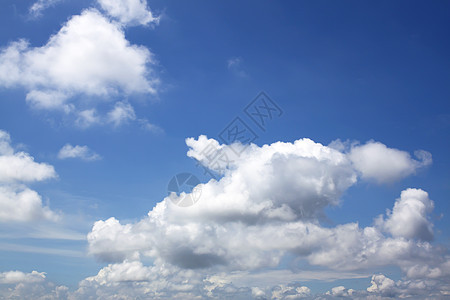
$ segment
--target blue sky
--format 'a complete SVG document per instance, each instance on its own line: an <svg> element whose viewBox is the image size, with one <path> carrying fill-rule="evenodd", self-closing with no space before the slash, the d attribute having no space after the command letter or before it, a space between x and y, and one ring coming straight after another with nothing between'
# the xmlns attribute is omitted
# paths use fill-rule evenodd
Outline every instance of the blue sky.
<svg viewBox="0 0 450 300"><path fill-rule="evenodd" d="M449 225L450 161L448 157L450 120L449 4L444 2L407 1L347 2L317 1L230 1L58 0L20 1L4 0L0 10L0 162L0 203L4 213L0 215L0 296L11 297L7 290L23 281L27 287L20 291L30 298L33 285L40 285L56 298L85 297L98 288L106 298L115 293L137 298L135 285L164 279L176 285L181 280L154 269L183 274L193 282L191 289L162 290L166 297L256 298L283 299L288 295L363 298L368 293L396 297L400 295L445 297L450 291ZM201 151L210 142L226 152L230 150L219 138L220 133L238 116L258 135L252 146L221 171L208 164ZM187 209L173 206L167 197L167 185L173 176L185 172L193 173L204 184L200 201ZM262 130L243 111L263 90L283 110L281 116L274 116ZM275 225L285 238L278 248L262 242L266 237L252 235L253 230L271 233ZM309 223L311 235L325 240L315 245L309 237L289 236L289 228L299 228ZM357 251L348 256L365 257L356 263L345 256L366 241L365 250L377 244L371 254ZM216 172L219 182L212 182L195 160ZM360 241L341 240L340 230L347 226L345 237L360 234ZM24 190L33 191L33 203L19 200ZM275 275L269 272L283 272L284 283L267 281ZM362 233L373 229L379 236L376 243ZM180 237L168 229L174 228L196 235ZM342 245L328 254L324 248L327 243ZM69 288L57 295L50 283ZM344 266L320 258L335 256ZM314 186L319 181L334 183L333 187ZM221 232L235 232L235 240L222 236ZM129 279L126 269L143 276ZM210 282L213 287L209 290L196 282ZM427 282L420 292L411 285ZM386 242L401 243L386 251ZM19 155L21 151L34 158L34 162ZM256 262L247 264L246 251ZM310 249L298 250L306 244L312 244ZM148 286L155 294L159 287ZM18 272L14 281L10 271ZM233 181L242 178L242 185Z"/></svg>

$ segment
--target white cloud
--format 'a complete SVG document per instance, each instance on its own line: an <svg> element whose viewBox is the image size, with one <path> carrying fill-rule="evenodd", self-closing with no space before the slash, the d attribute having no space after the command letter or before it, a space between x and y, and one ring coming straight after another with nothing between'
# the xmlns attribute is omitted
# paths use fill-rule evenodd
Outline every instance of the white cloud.
<svg viewBox="0 0 450 300"><path fill-rule="evenodd" d="M60 150L58 154L58 158L60 159L75 158L79 158L86 161L92 161L101 159L101 156L94 152L87 146L78 146L80 145L73 146L69 144L65 144Z"/></svg>
<svg viewBox="0 0 450 300"><path fill-rule="evenodd" d="M43 163L38 163L34 162L34 158L27 153L19 152L12 155L0 155L0 182L24 182L41 181L50 178L56 177L55 171L53 167L47 164Z"/></svg>
<svg viewBox="0 0 450 300"><path fill-rule="evenodd" d="M376 275L372 276L372 280L371 281L372 285L366 289L369 292L378 292L384 294L390 294L395 295L394 290L396 286L395 282L391 279L381 274L380 275Z"/></svg>
<svg viewBox="0 0 450 300"><path fill-rule="evenodd" d="M0 222L11 222L9 221L22 222L44 219L54 221L59 217L47 207L42 205L42 200L39 194L25 186L23 183L28 182L41 181L52 178L57 176L53 167L47 164L34 162L34 158L27 153L23 152L19 152L15 153L13 148L10 143L10 135L4 131L0 130Z"/></svg>
<svg viewBox="0 0 450 300"><path fill-rule="evenodd" d="M81 15L72 16L64 26L41 47L31 47L27 41L19 40L2 49L0 53L0 85L7 87L21 86L27 90L26 100L31 106L40 109L60 110L67 114L74 114L77 118L77 123L85 127L96 123L102 119L107 119L96 116L95 109L99 102L104 102L114 98L138 93L155 94L157 85L159 81L151 67L154 62L152 55L148 49L142 46L132 45L125 37L122 26L112 22L94 9L84 10Z"/></svg>
<svg viewBox="0 0 450 300"><path fill-rule="evenodd" d="M343 286L338 286L331 289L332 290L325 294L330 295L337 297L345 297L352 296L354 292L355 291L351 289L347 289Z"/></svg>
<svg viewBox="0 0 450 300"><path fill-rule="evenodd" d="M46 277L44 272L40 273L36 271L32 271L31 273L25 273L18 271L8 271L10 272L6 272L0 273L0 283L3 284L14 284L26 282L29 283L36 282L40 282L44 281Z"/></svg>
<svg viewBox="0 0 450 300"><path fill-rule="evenodd" d="M152 12L148 9L146 0L97 0L101 7L111 16L119 20L121 23L129 25L146 25L150 23L159 23L159 18L153 16Z"/></svg>
<svg viewBox="0 0 450 300"><path fill-rule="evenodd" d="M62 1L63 0L37 0L29 9L29 13L34 16L36 17L41 15L43 10L44 10Z"/></svg>
<svg viewBox="0 0 450 300"><path fill-rule="evenodd" d="M91 109L88 109L78 112L78 116L76 119L75 123L82 128L86 128L92 126L92 125L101 123L101 118L99 117L95 108Z"/></svg>
<svg viewBox="0 0 450 300"><path fill-rule="evenodd" d="M146 267L142 263L126 261L120 264L109 265L101 269L97 275L85 279L80 282L77 290L70 292L66 286L58 286L46 280L45 274L34 271L30 273L15 271L0 273L0 298L5 299L72 299L155 299L234 299L238 300L257 299L281 299L285 300L300 299L395 299L403 298L414 299L446 299L450 293L450 285L446 281L426 280L413 280L403 279L396 282L381 274L373 275L369 287L365 290L357 290L340 286L334 287L326 293L314 295L309 287L296 283L284 284L269 286L237 287L235 283L217 278L209 278L202 280L202 276L197 272L189 270L181 270L157 261L154 266Z"/></svg>
<svg viewBox="0 0 450 300"><path fill-rule="evenodd" d="M138 121L140 124L142 129L143 129L150 132L157 133L163 133L164 131L163 129L158 126L151 123L146 119L139 119Z"/></svg>
<svg viewBox="0 0 450 300"><path fill-rule="evenodd" d="M219 275L240 272L254 272L268 268L279 268L284 257L294 257L316 268L324 268L318 274L306 273L324 279L332 271L351 277L351 273L386 266L398 266L406 276L429 276L441 290L445 288L439 283L448 273L448 260L438 247L433 247L428 241L427 230L432 228L427 218L433 207L425 191L417 189L406 189L395 203L392 212L388 211L386 216L376 219L374 226L360 227L358 223L350 223L327 227L321 226L319 219L326 207L338 204L341 195L356 182L359 170L352 161L352 152L341 151L304 139L289 143L278 142L260 147L251 144L240 156L235 156L222 168L217 169L210 159L215 153L205 153L204 149L210 145L214 151L227 152L235 145L221 145L215 140L201 136L197 139L187 139L188 156L195 158L204 165L221 173L223 177L219 181L213 180L200 185L202 191L200 200L193 206L182 208L176 206L167 198L155 206L146 217L136 223L122 223L114 218L96 222L88 236L89 252L101 260L120 263L148 258L179 270L196 270L195 280L208 283L203 288L209 296L214 297L230 291L235 295L260 297L263 293L268 297L272 295L284 295L285 299L295 299L305 294L289 283L302 278L302 271L294 272L292 277L286 276L286 282L268 284L265 279L252 275L236 277ZM337 287L331 290L328 296L354 297L368 292ZM166 278L160 269L154 276L160 280ZM193 295L199 295L198 286L189 289ZM400 230L401 224L407 223L410 229ZM392 150L381 144L389 154ZM278 276L265 276L263 271L261 276L273 278Z"/></svg>
<svg viewBox="0 0 450 300"><path fill-rule="evenodd" d="M114 107L108 114L107 116L108 122L112 123L115 127L120 126L120 125L129 121L132 121L136 119L136 115L134 109L129 103L125 102L117 102Z"/></svg>
<svg viewBox="0 0 450 300"><path fill-rule="evenodd" d="M288 286L280 285L275 288L272 292L271 300L272 299L287 299L285 300L292 299L290 300L296 299L300 299L305 298L310 296L311 292L311 291L308 287L304 286L294 287L296 286Z"/></svg>
<svg viewBox="0 0 450 300"><path fill-rule="evenodd" d="M19 271L9 271L7 272L0 273L0 298L5 299L46 299L51 300L64 299L68 299L68 288L64 286L58 286L53 283L46 281L45 273L41 272L33 271L30 273L26 273Z"/></svg>
<svg viewBox="0 0 450 300"><path fill-rule="evenodd" d="M311 296L309 288L297 281L315 279L324 280L367 277L368 270L385 266L399 266L405 277L397 283L382 275L375 275L367 290L352 290L339 285L321 296L363 299L369 296L392 297L415 297L444 295L450 291L447 283L450 276L450 259L442 249L429 243L433 233L428 214L433 210L433 203L426 192L419 189L405 189L393 205L393 210L375 219L374 226L360 227L356 222L325 227L320 224L319 219L325 207L337 204L341 195L357 181L355 165L350 160L351 153L342 152L304 138L291 143L276 143L259 147L251 144L246 151L227 164L219 181L212 180L202 185L202 197L194 206L182 208L176 206L167 198L158 204L140 222L123 224L114 218L96 222L88 236L89 252L104 261L114 262L80 283L79 288L69 295L74 299L84 299L91 296L107 298L117 295L122 297L173 298L193 299L201 297L244 299L254 298L293 299ZM186 139L190 148L188 155L213 168L202 148L210 144L222 151L228 151L230 146L222 145L201 135L198 139ZM0 194L18 204L21 193L34 200L35 208L30 211L45 211L36 192L23 189L10 196L8 190L3 190ZM280 264L285 257L292 257L313 269L292 271L284 269ZM15 156L8 133L0 132L0 151L5 156ZM23 210L15 211L10 207L4 210L22 220L31 220L35 214L25 215ZM141 263L143 259L154 262L148 267ZM36 180L46 178L42 174L28 180ZM26 204L18 206L34 207Z"/></svg>
<svg viewBox="0 0 450 300"><path fill-rule="evenodd" d="M409 153L393 148L389 148L381 143L371 141L363 145L354 145L349 153L349 157L357 170L361 173L363 178L369 179L373 179L381 183L396 181L415 173L417 169L429 165L432 161L430 153L422 150L416 151L416 156L421 160L416 160L412 159Z"/></svg>
<svg viewBox="0 0 450 300"><path fill-rule="evenodd" d="M429 199L428 195L425 191L418 189L409 189L402 191L400 199L396 201L392 212L388 212L388 216L386 220L380 220L380 225L382 226L395 237L416 238L424 240L432 240L433 236L433 224L427 219L427 214L433 210L434 206L433 202Z"/></svg>
<svg viewBox="0 0 450 300"><path fill-rule="evenodd" d="M23 221L31 221L44 219L51 220L57 220L57 215L48 208L42 206L42 200L38 193L27 188L21 187L16 189L8 186L0 186L0 222Z"/></svg>

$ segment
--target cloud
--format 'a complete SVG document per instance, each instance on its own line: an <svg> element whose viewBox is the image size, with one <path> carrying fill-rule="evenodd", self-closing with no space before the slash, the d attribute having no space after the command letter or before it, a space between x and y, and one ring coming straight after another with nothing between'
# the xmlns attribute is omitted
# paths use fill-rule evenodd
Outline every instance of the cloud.
<svg viewBox="0 0 450 300"><path fill-rule="evenodd" d="M243 59L240 57L233 57L227 60L227 64L228 70L238 77L244 78L248 77L248 74L242 69Z"/></svg>
<svg viewBox="0 0 450 300"><path fill-rule="evenodd" d="M44 281L46 277L44 273L40 273L36 271L32 271L31 273L25 273L18 271L8 271L10 272L6 272L0 273L0 283L3 284L14 284L27 282L26 283L40 282Z"/></svg>
<svg viewBox="0 0 450 300"><path fill-rule="evenodd" d="M150 132L157 133L163 133L164 131L163 129L158 126L151 123L146 119L139 119L138 121L140 124L142 129L143 129Z"/></svg>
<svg viewBox="0 0 450 300"><path fill-rule="evenodd" d="M0 222L26 222L44 219L54 221L59 217L47 207L43 206L41 197L38 193L28 188L24 183L29 182L41 181L57 177L54 167L44 163L36 163L33 157L24 152L15 152L11 144L10 136L7 132L0 130Z"/></svg>
<svg viewBox="0 0 450 300"><path fill-rule="evenodd" d="M112 17L118 19L121 23L129 25L146 25L150 23L155 23L156 25L159 21L159 17L154 17L151 11L148 9L146 0L97 0L101 7Z"/></svg>
<svg viewBox="0 0 450 300"><path fill-rule="evenodd" d="M34 158L27 153L23 152L15 152L10 143L11 142L9 134L1 129L0 132L0 183L29 182L40 181L56 177L56 173L53 167L47 164L34 162Z"/></svg>
<svg viewBox="0 0 450 300"><path fill-rule="evenodd" d="M350 158L351 153L334 149L306 138L290 143L278 142L264 146L250 145L240 156L236 156L221 169L222 178L199 185L202 191L200 200L193 206L182 208L174 205L168 197L157 204L146 217L134 223L123 223L113 217L96 222L87 237L89 253L102 261L111 263L96 274L81 281L77 290L66 294L73 299L125 297L131 298L188 299L204 298L263 299L295 299L312 296L309 287L300 281L367 277L371 269L397 265L405 277L394 284L389 280L375 274L367 290L355 290L338 286L319 296L325 298L336 297L362 299L373 296L442 295L450 290L447 283L450 276L450 258L442 248L433 246L429 241L432 227L429 217L434 205L425 191L417 189L405 189L393 204L393 209L382 216L374 219L374 226L361 227L357 222L324 227L320 221L325 209L339 203L341 195L357 182L359 172ZM188 155L197 159L206 166L214 166L202 150L202 146L211 144L223 151L229 151L233 145L223 145L202 135L197 139L186 139L190 148ZM9 155L14 154L4 133L0 148ZM288 270L285 266L285 259L293 260ZM143 261L152 262L148 267Z"/></svg>
<svg viewBox="0 0 450 300"><path fill-rule="evenodd" d="M408 278L427 276L436 280L435 285L444 290L441 283L448 275L449 258L443 255L439 247L434 247L428 242L432 236L432 224L428 221L433 205L426 192L419 189L405 189L386 215L374 219L374 226L360 227L358 223L348 223L324 228L319 221L326 207L337 205L342 194L357 182L359 173L364 179L364 172L353 162L355 152L324 146L309 139L301 139L291 143L278 142L260 147L252 144L239 156L232 156L232 145L222 145L214 140L201 135L198 139L188 138L185 143L190 147L187 155L198 160L203 165L220 173L222 178L199 185L202 191L200 200L193 206L182 208L175 206L168 197L156 205L145 218L136 223L122 223L114 218L96 222L88 236L89 252L100 260L121 264L125 262L140 261L145 257L179 270L196 270L195 281L206 281L207 286L203 287L211 297L231 291L235 297L270 297L274 295L283 299L294 299L307 295L307 290L292 284L296 278L303 278L301 269L297 271L283 283L267 283L263 277L275 278L262 272L260 278L248 274L269 268L279 268L284 257L294 257L312 268L324 268L315 275L309 273L305 276L325 276L330 271L344 273L359 272L385 266L398 266ZM377 143L376 148L382 151L366 152L366 145L354 146L353 150L363 147L364 155L370 158L369 152L377 158L393 153L408 157L405 152ZM323 297L364 297L368 291L356 291L338 286ZM210 159L218 153L229 153L231 158L220 168ZM233 274L237 272L248 272L244 277L236 278L219 274ZM194 286L189 289L192 295L199 295L201 288ZM398 168L394 166L394 173L399 174ZM151 275L163 280L158 274ZM232 283L247 283L241 286ZM215 151L205 151L209 147Z"/></svg>
<svg viewBox="0 0 450 300"><path fill-rule="evenodd" d="M94 152L87 146L78 146L80 145L73 146L69 144L65 144L60 150L58 154L58 158L60 159L75 158L79 158L86 161L92 161L101 159L101 156Z"/></svg>
<svg viewBox="0 0 450 300"><path fill-rule="evenodd" d="M134 109L129 103L125 102L117 102L114 107L108 114L107 116L108 122L112 123L116 127L121 125L122 124L136 119L136 115Z"/></svg>
<svg viewBox="0 0 450 300"><path fill-rule="evenodd" d="M326 294L329 295L331 295L335 297L348 297L353 295L354 291L355 290L349 289L347 289L343 286L338 286L331 289L332 290L326 293Z"/></svg>
<svg viewBox="0 0 450 300"><path fill-rule="evenodd" d="M357 170L361 173L363 178L368 179L373 179L381 183L396 181L415 173L417 169L431 164L432 160L430 153L422 150L416 151L416 156L420 159L418 160L412 159L409 153L393 148L389 148L381 143L371 141L363 145L355 145L350 149L349 157Z"/></svg>
<svg viewBox="0 0 450 300"><path fill-rule="evenodd" d="M58 286L53 283L46 281L45 273L41 272L33 271L30 273L26 273L19 271L9 271L7 272L0 273L0 298L5 299L50 299L48 300L56 299L68 299L68 288L64 286Z"/></svg>
<svg viewBox="0 0 450 300"><path fill-rule="evenodd" d="M22 87L27 91L26 100L35 109L59 110L66 114L72 114L77 118L76 122L85 127L106 120L114 114L121 102L113 103L113 109L108 118L96 116L99 112L96 108L100 102L109 102L114 98L137 94L155 94L159 80L151 66L155 63L151 52L145 47L131 44L125 37L123 29L119 24L112 22L94 9L87 9L79 15L72 16L62 28L48 40L47 44L40 47L31 47L26 40L18 40L3 48L0 53L0 85L7 87ZM113 119L115 125L117 119Z"/></svg>
<svg viewBox="0 0 450 300"><path fill-rule="evenodd" d="M35 17L42 15L42 11L52 6L53 6L62 1L63 0L37 0L29 9L29 13Z"/></svg>
<svg viewBox="0 0 450 300"><path fill-rule="evenodd" d="M293 257L315 268L323 268L324 275L331 270L335 272L354 272L387 266L398 266L406 276L433 276L441 279L446 277L448 260L438 247L434 247L429 243L432 225L427 220L433 206L425 191L417 189L405 189L386 216L375 218L374 226L360 227L358 223L349 223L328 227L322 226L319 221L326 207L337 205L341 195L357 182L359 171L351 159L352 154L316 143L309 139L301 139L291 143L278 142L260 147L252 144L240 156L236 156L220 169L222 176L218 181L212 180L199 186L202 191L200 200L193 206L181 208L173 204L169 198L164 199L149 212L147 217L135 223L122 223L113 217L103 221L97 221L88 235L89 252L100 260L119 264L148 258L179 270L195 270L199 281L208 280L207 295L215 295L231 289L237 295L260 295L262 290L268 296L274 291L266 291L260 278L245 286L231 285L231 282L244 282L246 280L213 275L278 268L285 257ZM198 139L187 139L188 155L207 167L214 169L215 165L203 150L210 145L219 152L230 152L233 145L222 145L214 140L201 135ZM286 299L300 297L301 293L289 284L296 279L291 278L285 283L279 283L275 290L281 295L286 294ZM354 291L338 286L328 296L351 296ZM192 294L199 295L196 287L191 287ZM297 278L302 278L301 271L297 271ZM407 223L409 228L400 230Z"/></svg>
<svg viewBox="0 0 450 300"><path fill-rule="evenodd" d="M433 224L427 219L427 214L433 210L434 206L433 202L429 199L428 195L425 191L418 189L409 189L402 191L400 199L396 201L392 212L388 211L388 216L386 220L380 219L380 225L382 226L395 237L415 238L430 241L433 237Z"/></svg>
<svg viewBox="0 0 450 300"><path fill-rule="evenodd" d="M19 221L19 222L40 220L42 219L53 220L57 220L57 215L48 208L42 206L42 200L38 193L27 188L21 187L16 188L8 186L0 186L0 222L4 222Z"/></svg>
<svg viewBox="0 0 450 300"><path fill-rule="evenodd" d="M281 300L306 299L395 299L403 298L414 299L430 298L435 299L446 299L450 293L450 287L447 282L432 280L413 280L403 279L396 282L382 274L372 275L368 288L359 290L338 286L323 294L313 294L310 288L299 283L284 284L265 286L239 287L233 282L216 278L209 278L202 280L198 273L188 270L180 270L156 261L154 266L146 267L140 262L132 262L126 261L120 264L109 265L101 269L97 275L86 278L79 283L78 289L71 291L65 286L59 286L46 280L45 273L36 272L26 273L18 271L12 271L0 273L0 298L5 299L29 298L38 299L117 299L133 299L137 298L154 299L234 299L238 300L257 299L277 299Z"/></svg>
<svg viewBox="0 0 450 300"><path fill-rule="evenodd" d="M311 291L308 287L304 286L297 286L299 287L291 286L286 286L280 285L282 286L277 286L272 292L271 300L272 299L300 299L305 298L310 296L311 292ZM264 296L262 293L258 296Z"/></svg>

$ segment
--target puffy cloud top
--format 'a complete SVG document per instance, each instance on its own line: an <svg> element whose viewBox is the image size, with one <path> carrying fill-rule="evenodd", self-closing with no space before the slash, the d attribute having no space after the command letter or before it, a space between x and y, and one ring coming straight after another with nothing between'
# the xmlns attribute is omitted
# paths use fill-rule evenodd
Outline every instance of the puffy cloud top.
<svg viewBox="0 0 450 300"><path fill-rule="evenodd" d="M121 23L131 25L146 25L150 23L159 23L159 18L153 16L152 12L148 9L146 0L98 0L98 2L103 9L111 16L118 19Z"/></svg>
<svg viewBox="0 0 450 300"><path fill-rule="evenodd" d="M41 181L52 178L57 176L53 166L43 163L36 163L33 157L24 152L15 152L10 143L10 137L7 132L0 130L0 222L15 221L23 222L42 219L55 220L58 216L47 207L43 207L41 198L38 193L26 187L23 183L28 182Z"/></svg>
<svg viewBox="0 0 450 300"><path fill-rule="evenodd" d="M396 181L414 173L419 168L431 164L431 154L422 150L416 151L416 156L421 160L416 160L412 159L409 153L396 149L388 147L381 143L372 141L362 145L357 145L352 148L349 154L349 157L357 170L362 174L363 178L372 179L382 183Z"/></svg>

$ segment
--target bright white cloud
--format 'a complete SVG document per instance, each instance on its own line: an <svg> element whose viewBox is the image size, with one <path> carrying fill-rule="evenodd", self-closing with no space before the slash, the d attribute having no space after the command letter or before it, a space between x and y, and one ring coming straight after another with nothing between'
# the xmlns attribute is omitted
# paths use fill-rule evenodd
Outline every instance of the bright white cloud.
<svg viewBox="0 0 450 300"><path fill-rule="evenodd" d="M154 61L149 50L145 47L131 44L126 40L122 27L106 18L93 8L83 11L81 15L72 16L64 26L42 47L31 47L27 41L19 40L2 49L0 53L0 85L7 87L21 86L27 90L26 100L31 106L41 109L61 110L67 114L75 114L78 123L85 127L112 118L115 125L118 117L114 112L107 117L98 118L95 113L95 108L101 98L103 102L118 96L140 93L155 94L158 80L150 66ZM117 110L115 105L113 112Z"/></svg>
<svg viewBox="0 0 450 300"><path fill-rule="evenodd" d="M433 202L429 199L428 195L425 191L418 189L409 189L402 191L400 199L396 201L392 212L388 212L388 216L386 220L380 220L380 224L389 232L396 237L415 238L425 240L432 240L433 236L433 224L428 219L428 214L433 210L434 206Z"/></svg>
<svg viewBox="0 0 450 300"><path fill-rule="evenodd" d="M152 13L148 8L146 0L97 0L101 7L111 16L119 20L121 23L129 25L146 25L150 23L159 23L159 17L154 17Z"/></svg>
<svg viewBox="0 0 450 300"><path fill-rule="evenodd" d="M445 283L450 277L450 258L428 242L432 234L432 226L428 216L434 207L426 192L418 189L406 189L385 216L375 219L374 226L361 227L356 223L343 224L332 227L323 227L318 220L327 206L337 205L341 195L356 182L358 172L350 158L351 154L318 144L306 138L290 143L276 143L259 147L251 144L247 150L220 169L222 177L219 181L213 180L201 185L202 193L201 200L191 207L179 208L167 198L158 204L140 222L123 224L114 218L96 222L88 236L89 252L103 261L115 262L100 270L98 274L81 281L78 289L68 294L73 299L124 297L170 298L194 299L199 297L245 299L296 299L312 296L308 285L298 284L298 280L366 277L361 271L383 266L397 266L405 273L405 280L394 283L389 279L376 274L367 290L352 290L341 286L333 288L322 297L365 298L369 296L396 296L445 294L450 288ZM222 145L201 135L198 139L186 139L190 148L188 155L213 168L201 147L211 144L223 152L233 146ZM264 268L278 268L286 255L320 270L300 270L296 272L284 270L268 270ZM7 134L2 132L0 142L0 151L10 156L15 155ZM140 261L144 259L154 261L149 267ZM26 191L30 197L40 197L31 191ZM4 191L0 193L9 199L14 198ZM31 214L18 219L32 219ZM54 295L56 290L50 289L49 293ZM21 215L11 211L8 215Z"/></svg>
<svg viewBox="0 0 450 300"><path fill-rule="evenodd" d="M75 158L79 158L86 161L92 161L101 159L101 156L94 152L87 146L78 146L80 145L73 146L69 144L65 144L60 150L58 154L58 158L61 159Z"/></svg>
<svg viewBox="0 0 450 300"><path fill-rule="evenodd" d="M201 185L202 192L200 200L194 206L183 208L177 207L167 198L150 211L147 218L133 224L122 224L115 218L96 222L88 236L89 252L102 260L120 263L127 259L133 261L145 257L164 262L181 270L197 269L199 276L207 276L208 272L203 270L221 270L227 272L258 270L267 267L277 267L285 255L292 255L307 262L311 265L342 272L392 265L398 266L407 274L439 274L440 278L448 271L439 265L447 265L448 259L439 254L440 250L423 241L428 239L425 228L431 228L427 220L433 206L426 192L416 189L406 189L387 216L376 219L375 226L361 228L357 223L344 224L329 228L321 226L317 218L322 215L325 207L337 204L341 195L356 182L358 170L351 159L352 153L346 153L314 142L308 139L302 139L291 143L276 143L259 147L251 144L240 156L234 156L223 168L215 169L224 176L218 181L213 180ZM211 145L215 151L228 151L231 146L221 145L216 141L202 136L197 139L186 139L189 149L188 156L198 159L202 164L212 169L216 167L203 150ZM221 293L230 287L230 279L209 276L208 294ZM286 299L301 296L295 288L279 286L274 292L286 295ZM339 287L330 291L330 295L351 296L354 291ZM248 292L260 295L263 287L255 285ZM398 227L405 222L409 224L409 230L401 231ZM233 291L241 293L245 287L234 286ZM263 290L266 295L271 295L272 291ZM393 236L384 235L385 230Z"/></svg>
<svg viewBox="0 0 450 300"><path fill-rule="evenodd" d="M418 189L408 189L402 192L400 199L395 202L393 210L375 220L375 225L361 228L357 223L349 223L326 228L317 221L325 207L337 204L341 195L357 181L357 174L361 172L352 159L355 152L341 151L304 139L289 143L278 142L260 147L251 144L239 157L231 154L230 147L243 145L223 145L202 135L198 139L187 139L188 155L196 159L205 166L221 174L222 178L201 185L201 199L193 206L182 208L176 206L167 198L150 211L147 217L136 223L123 224L114 218L96 222L88 236L89 251L99 259L120 263L134 261L147 257L181 270L197 270L196 280L208 283L203 288L210 297L232 291L235 297L277 297L281 299L295 299L307 295L307 288L280 283L267 290L268 284L249 284L240 287L231 282L245 282L245 278L257 278L249 275L241 279L212 275L219 270L227 274L243 271L253 272L268 267L277 267L286 255L292 255L315 266L344 273L384 266L399 266L407 276L428 276L434 280L439 289L446 289L441 283L448 272L449 259L441 255L439 249L426 242L432 235L432 227L427 215L433 210L433 205L426 192ZM365 296L368 291L356 291L337 286L324 296L345 297ZM231 159L219 168L209 159L218 153L228 153ZM404 153L380 144L385 152ZM189 289L193 295L201 295L194 285ZM204 150L211 149L217 153Z"/></svg>
<svg viewBox="0 0 450 300"><path fill-rule="evenodd" d="M37 192L23 187L15 188L8 186L0 186L0 222L23 221L32 221L44 219L51 220L57 220L57 215L48 208L43 206L41 198Z"/></svg>
<svg viewBox="0 0 450 300"><path fill-rule="evenodd" d="M421 160L416 160L412 159L409 153L396 149L388 147L381 143L372 141L362 145L354 145L349 153L349 157L357 170L362 173L362 178L373 179L381 183L396 181L415 173L417 169L429 165L432 161L431 154L422 150L416 151L416 156Z"/></svg>
<svg viewBox="0 0 450 300"><path fill-rule="evenodd" d="M56 177L55 171L53 167L47 164L43 163L38 163L34 162L34 158L28 154L23 152L19 152L12 155L0 155L0 182L22 182L41 181L50 178Z"/></svg>
<svg viewBox="0 0 450 300"><path fill-rule="evenodd" d="M32 221L43 219L55 221L58 216L47 207L43 206L41 198L38 193L26 187L23 183L28 182L41 181L52 178L57 176L53 167L44 163L36 163L33 158L28 153L22 152L15 152L10 143L10 135L4 131L0 130L0 222L4 222L17 221L21 222Z"/></svg>

